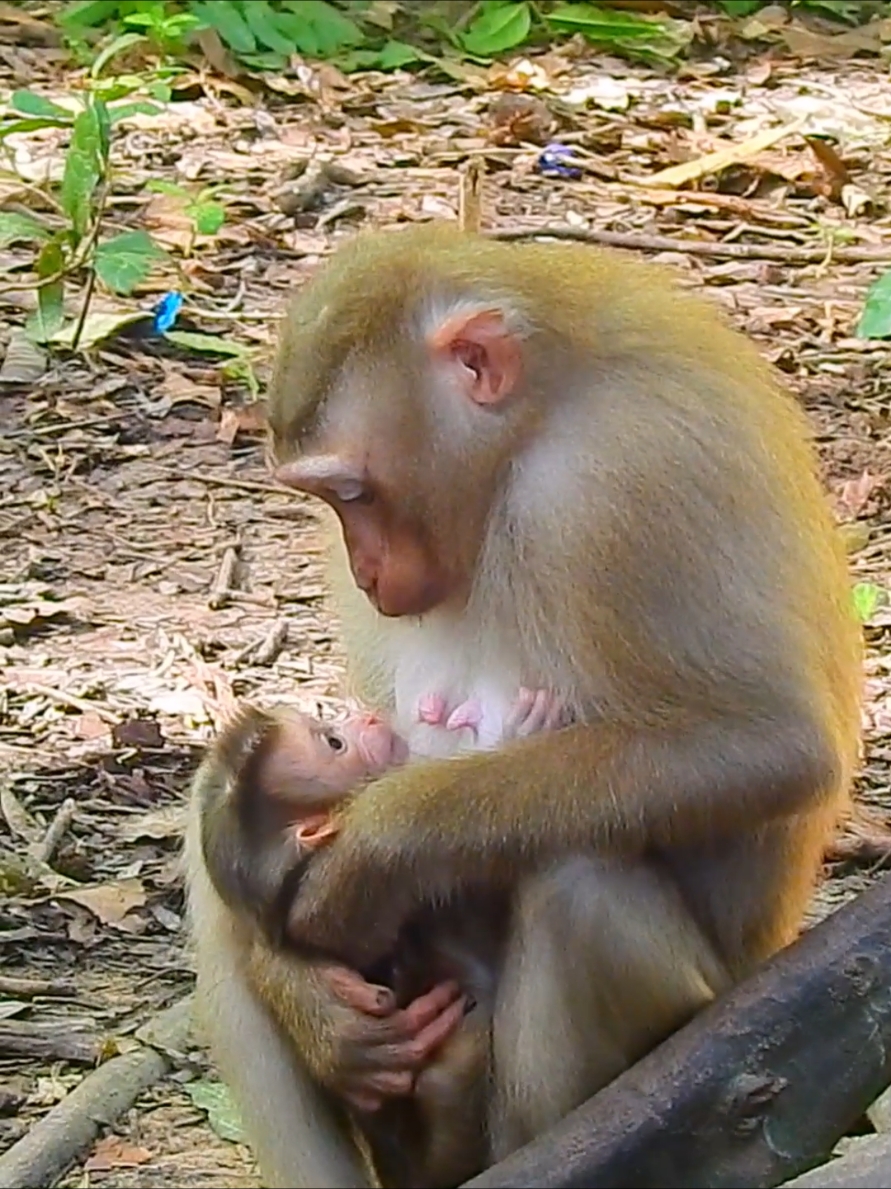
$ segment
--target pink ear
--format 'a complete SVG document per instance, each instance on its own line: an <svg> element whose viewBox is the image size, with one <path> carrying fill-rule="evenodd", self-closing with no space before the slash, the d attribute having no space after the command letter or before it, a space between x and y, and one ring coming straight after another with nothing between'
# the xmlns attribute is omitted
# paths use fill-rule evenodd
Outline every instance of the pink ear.
<svg viewBox="0 0 891 1189"><path fill-rule="evenodd" d="M428 345L435 354L453 361L461 366L462 379L472 400L479 405L497 405L514 389L519 377L521 364L519 345L516 337L506 325L503 313L497 309L473 312L459 312L447 319L428 336Z"/></svg>

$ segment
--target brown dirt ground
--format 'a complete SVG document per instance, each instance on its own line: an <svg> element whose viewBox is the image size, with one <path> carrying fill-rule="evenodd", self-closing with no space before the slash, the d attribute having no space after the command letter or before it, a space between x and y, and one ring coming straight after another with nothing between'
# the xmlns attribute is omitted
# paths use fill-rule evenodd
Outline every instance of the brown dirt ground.
<svg viewBox="0 0 891 1189"><path fill-rule="evenodd" d="M66 1060L63 1039L121 1036L190 989L192 979L177 858L179 820L187 781L218 710L235 697L336 699L341 669L335 634L323 607L316 519L310 506L272 488L242 390L206 359L159 342L118 337L77 358L58 358L32 386L0 384L0 770L5 776L0 827L2 975L69 980L68 996L0 997L0 1149L10 1144L84 1076L90 1059ZM458 165L483 152L488 164L486 220L498 228L543 221L676 237L678 250L660 254L687 284L720 304L783 370L813 419L828 487L849 536L857 579L890 586L888 348L852 337L865 290L881 266L836 262L831 244L887 244L890 159L878 109L888 109L886 72L865 62L809 67L779 59L673 81L585 52L535 58L549 82L540 98L562 116L561 138L583 146L595 169L580 181L545 180L533 170L536 149L486 140L499 117L489 109L499 81L480 73L452 83L376 75L344 79L328 67L281 79L251 107L244 92L195 74L163 117L126 122L116 135L112 225L151 228L176 253L195 327L260 348L258 373L265 378L275 316L285 296L352 227L455 215ZM206 1061L197 1044L186 1066L145 1093L112 1130L124 1140L107 1160L72 1168L65 1186L247 1186L255 1184L246 1151L217 1137L182 1088ZM843 197L797 137L709 180L701 193L646 192L625 181L707 152L720 134L742 141L775 112L793 113L805 96L830 132L836 126L862 200ZM881 812L891 811L891 659L886 612L869 627L869 700L860 798ZM220 235L190 245L176 204L144 190L148 176L192 186L224 183L229 217ZM16 875L14 855L41 839L67 797L74 803L51 868L97 890L77 901L62 895L50 876ZM278 208L279 192L307 185L287 178L309 158L335 161L359 175L291 218ZM52 96L64 95L61 61L52 52L3 46L0 84L19 85L23 77ZM835 864L814 916L866 885L883 860L873 846ZM17 1021L52 1026L46 1055L26 1058L1 1039ZM764 247L826 245L823 263L795 266L758 257ZM751 260L722 260L683 251L687 238L751 245ZM59 154L59 140L40 133L17 150L27 176ZM210 596L226 548L239 549L237 588L218 607ZM0 356L29 299L11 289L0 295ZM250 650L284 624L286 644L264 664ZM177 280L171 271L138 296L146 311ZM0 262L7 277L28 264L27 253L5 250ZM597 98L618 88L630 101L617 107ZM588 107L567 106L573 90L588 95Z"/></svg>

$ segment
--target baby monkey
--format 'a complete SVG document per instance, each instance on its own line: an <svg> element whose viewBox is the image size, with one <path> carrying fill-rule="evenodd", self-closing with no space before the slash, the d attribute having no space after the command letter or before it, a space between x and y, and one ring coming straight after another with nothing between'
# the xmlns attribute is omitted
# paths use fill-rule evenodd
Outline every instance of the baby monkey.
<svg viewBox="0 0 891 1189"><path fill-rule="evenodd" d="M201 839L207 870L219 895L232 911L261 930L271 948L288 950L288 914L299 892L300 880L315 851L337 835L337 808L384 772L411 759L406 741L380 716L362 710L331 723L283 706L268 710L246 705L212 744L197 783L201 794ZM459 1184L486 1166L491 1018L509 915L509 896L488 890L472 902L422 910L405 925L392 955L366 977L392 987L399 1006L405 1006L441 982L454 980L467 998L467 1016L416 1079L413 1096L388 1100L378 1112L350 1112L383 1184L433 1189ZM546 691L521 690L496 733L478 701L470 699L447 714L443 697L423 697L417 708L417 721L449 731L485 729L488 745L562 726L562 703Z"/></svg>

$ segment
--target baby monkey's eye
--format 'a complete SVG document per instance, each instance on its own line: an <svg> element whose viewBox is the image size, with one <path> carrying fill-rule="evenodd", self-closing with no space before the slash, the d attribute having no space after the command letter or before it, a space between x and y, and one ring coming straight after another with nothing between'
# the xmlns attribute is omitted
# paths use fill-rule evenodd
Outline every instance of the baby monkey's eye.
<svg viewBox="0 0 891 1189"><path fill-rule="evenodd" d="M332 751L336 752L340 752L344 750L345 744L342 738L336 734L332 733L327 733L326 738L327 742Z"/></svg>

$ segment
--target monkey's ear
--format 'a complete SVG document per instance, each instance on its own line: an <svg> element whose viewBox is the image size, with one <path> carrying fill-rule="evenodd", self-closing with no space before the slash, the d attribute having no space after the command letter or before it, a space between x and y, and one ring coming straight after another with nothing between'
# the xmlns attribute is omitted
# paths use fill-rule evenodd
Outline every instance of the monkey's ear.
<svg viewBox="0 0 891 1189"><path fill-rule="evenodd" d="M503 311L495 308L483 310L463 310L450 315L428 334L427 343L434 357L454 365L468 396L476 403L482 405L497 405L514 389L520 374L521 359L518 339L507 325Z"/></svg>
<svg viewBox="0 0 891 1189"><path fill-rule="evenodd" d="M338 834L338 825L329 814L310 816L298 822L294 827L294 834L299 844L303 847L309 849L315 849L325 844Z"/></svg>

